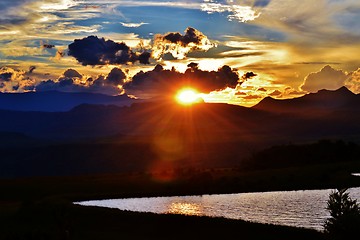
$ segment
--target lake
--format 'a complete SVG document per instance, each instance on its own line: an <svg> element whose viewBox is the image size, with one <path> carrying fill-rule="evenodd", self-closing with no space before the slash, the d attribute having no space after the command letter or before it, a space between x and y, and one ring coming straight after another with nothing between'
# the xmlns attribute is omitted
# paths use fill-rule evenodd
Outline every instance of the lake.
<svg viewBox="0 0 360 240"><path fill-rule="evenodd" d="M179 214L218 217L223 217L233 219L240 219L248 221L308 228L314 229L322 231L324 222L330 215L326 209L328 197L332 190L312 190L290 191L262 192L230 194L222 194L191 196L160 197L144 198L112 199L76 202L75 204L87 206L96 206L112 208L117 208L123 210L142 212L148 212L164 214ZM350 188L348 191L352 199L360 200L360 188Z"/></svg>

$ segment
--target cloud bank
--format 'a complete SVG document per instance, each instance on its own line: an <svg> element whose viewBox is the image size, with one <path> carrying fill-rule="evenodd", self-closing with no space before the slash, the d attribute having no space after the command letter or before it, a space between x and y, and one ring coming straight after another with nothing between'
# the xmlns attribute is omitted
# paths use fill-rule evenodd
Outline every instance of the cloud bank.
<svg viewBox="0 0 360 240"><path fill-rule="evenodd" d="M301 86L300 88L305 91L312 92L316 92L319 90L325 89L330 90L335 90L345 85L345 82L348 77L346 73L341 70L337 70L328 65L324 66L319 72L311 73L305 78L304 82Z"/></svg>
<svg viewBox="0 0 360 240"><path fill-rule="evenodd" d="M164 96L173 95L175 92L184 87L192 87L203 93L207 93L218 90L222 90L228 87L230 88L234 88L241 83L239 76L236 70L232 69L226 65L223 66L216 71L204 71L199 69L197 63L189 63L187 70L183 73L179 72L174 69L168 70L164 69L161 65L157 65L153 70L146 72L141 71L133 76L132 80L124 84L123 89L129 94L146 98L158 96Z"/></svg>
<svg viewBox="0 0 360 240"><path fill-rule="evenodd" d="M107 76L99 75L95 80L92 78L87 78L75 70L73 69L69 69L64 72L63 75L56 80L51 80L43 81L33 87L37 91L50 91L73 92L87 92L100 93L110 95L118 95L123 93L122 87L121 87L124 83L127 76L121 69L117 68L113 68Z"/></svg>
<svg viewBox="0 0 360 240"><path fill-rule="evenodd" d="M89 36L82 39L76 39L68 47L68 55L76 58L78 62L85 66L89 65L92 66L114 64L114 65L127 64L132 64L138 62L142 64L149 64L151 57L159 61L166 54L170 54L177 59L184 59L189 52L196 51L206 51L216 46L201 32L192 27L188 27L183 34L176 32L170 32L163 35L159 34L155 34L152 46L147 48L141 47L141 52L135 52L123 42L119 43L109 39L101 38L94 36ZM131 24L126 27L137 27ZM49 48L51 46L45 46Z"/></svg>
<svg viewBox="0 0 360 240"><path fill-rule="evenodd" d="M60 76L56 79L50 79L39 81L32 79L32 73L28 71L21 71L6 67L0 68L0 90L4 92L45 91L78 92L87 92L100 93L110 95L117 95L125 93L141 98L147 98L161 96L172 96L180 89L186 87L192 87L203 93L207 93L228 88L234 89L246 79L243 77L239 77L237 70L225 65L214 71L207 71L199 69L197 63L189 63L186 72L180 72L173 68L170 70L165 69L160 65L156 65L154 69L146 72L140 71L130 78L122 69L115 67L106 75L100 75L94 78L84 75L73 69L68 69ZM251 77L256 74L248 73L243 76Z"/></svg>

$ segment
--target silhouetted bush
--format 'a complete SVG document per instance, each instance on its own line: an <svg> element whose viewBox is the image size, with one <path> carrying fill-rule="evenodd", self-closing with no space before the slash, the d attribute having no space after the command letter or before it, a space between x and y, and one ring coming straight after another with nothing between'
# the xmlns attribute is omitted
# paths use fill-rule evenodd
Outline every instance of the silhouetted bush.
<svg viewBox="0 0 360 240"><path fill-rule="evenodd" d="M327 233L329 239L351 239L351 236L359 236L360 232L360 207L356 200L352 200L349 196L347 189L343 189L332 192L329 196L329 199L327 204L327 208L330 212L331 217L325 222L325 233Z"/></svg>

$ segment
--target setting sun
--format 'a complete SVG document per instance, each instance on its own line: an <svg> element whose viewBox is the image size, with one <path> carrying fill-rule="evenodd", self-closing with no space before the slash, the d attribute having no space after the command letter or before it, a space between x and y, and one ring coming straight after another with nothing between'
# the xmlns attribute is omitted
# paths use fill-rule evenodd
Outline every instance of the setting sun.
<svg viewBox="0 0 360 240"><path fill-rule="evenodd" d="M190 88L185 88L187 89L181 89L176 95L176 99L178 103L185 105L189 105L200 102L201 97L200 97L198 92L194 89Z"/></svg>

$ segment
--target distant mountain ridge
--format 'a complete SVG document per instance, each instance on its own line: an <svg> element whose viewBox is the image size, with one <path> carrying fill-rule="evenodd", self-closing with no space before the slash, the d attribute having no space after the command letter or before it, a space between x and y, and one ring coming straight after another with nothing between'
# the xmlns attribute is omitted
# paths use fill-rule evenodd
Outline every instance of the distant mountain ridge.
<svg viewBox="0 0 360 240"><path fill-rule="evenodd" d="M324 139L349 141L360 144L360 124L359 96L342 88L335 91L324 90L295 99L281 100L264 99L257 107L250 108L228 104L214 103L202 103L184 107L172 101L159 100L139 102L126 106L81 104L66 112L48 112L0 110L0 150L2 154L0 161L0 176L10 176L14 165L21 166L19 174L24 176L46 172L55 174L62 171L71 174L75 172L126 170L137 171L159 166L156 164L174 164L178 167L192 166L219 167L235 166L255 152L275 145L311 143ZM73 166L68 168L63 166Z"/></svg>
<svg viewBox="0 0 360 240"><path fill-rule="evenodd" d="M47 91L43 92L37 92L15 93L0 93L0 110L27 111L57 112L63 112L68 111L77 106L83 104L88 104L111 105L122 106L129 105L135 101L135 99L130 99L127 95L111 96L102 94L94 93L72 93L53 91Z"/></svg>
<svg viewBox="0 0 360 240"><path fill-rule="evenodd" d="M266 142L277 143L285 141L291 141L329 137L343 137L360 139L360 96L355 94L343 87L335 91L324 90L295 99L277 100L269 98L265 99L255 106L250 108L227 104L203 103L188 107L180 106L174 102L157 100L153 101L137 102L130 105L118 106L127 102L127 96L112 97L108 96L104 99L117 100L112 102L103 100L103 96L93 104L80 104L68 111L59 112L37 111L25 111L23 106L21 111L9 110L0 110L0 132L11 132L24 134L31 137L71 139L104 137L113 135L150 136L155 136L160 133L169 133L173 131L183 134L189 129L193 129L201 137L208 140L228 139L230 140L242 138L244 142ZM72 99L69 103L74 104Z"/></svg>
<svg viewBox="0 0 360 240"><path fill-rule="evenodd" d="M360 95L355 94L345 87L342 87L336 90L321 90L316 93L311 93L298 98L288 99L283 99L281 100L270 97L266 97L256 105L251 108L276 113L297 112L305 111L305 113L320 111L326 111L340 109L352 109L360 104Z"/></svg>

